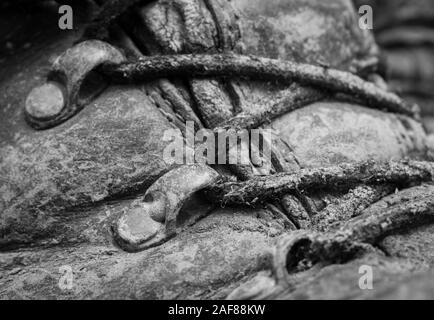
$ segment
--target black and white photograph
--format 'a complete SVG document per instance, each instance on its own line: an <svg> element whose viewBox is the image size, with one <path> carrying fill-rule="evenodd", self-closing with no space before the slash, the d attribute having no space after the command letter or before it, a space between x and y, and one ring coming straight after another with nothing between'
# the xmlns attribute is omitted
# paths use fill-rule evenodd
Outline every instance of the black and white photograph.
<svg viewBox="0 0 434 320"><path fill-rule="evenodd" d="M145 313L153 308L170 319L227 316L232 319L265 316L274 309L299 300L434 300L434 0L0 0L0 309L6 300L156 300L166 304L143 304Z"/></svg>

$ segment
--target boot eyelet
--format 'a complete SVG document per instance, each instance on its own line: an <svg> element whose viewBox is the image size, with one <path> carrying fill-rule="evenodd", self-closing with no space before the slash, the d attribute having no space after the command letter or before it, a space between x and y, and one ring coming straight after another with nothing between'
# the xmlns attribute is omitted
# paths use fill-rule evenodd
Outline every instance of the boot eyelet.
<svg viewBox="0 0 434 320"><path fill-rule="evenodd" d="M27 122L35 129L47 129L56 126L72 117L89 103L107 87L108 81L96 71L96 68L105 63L121 63L126 59L119 50L104 42L97 40L91 40L82 42L64 52L61 56L56 59L47 78L47 82L39 87L33 89L29 94L26 100L25 109L25 114Z"/></svg>

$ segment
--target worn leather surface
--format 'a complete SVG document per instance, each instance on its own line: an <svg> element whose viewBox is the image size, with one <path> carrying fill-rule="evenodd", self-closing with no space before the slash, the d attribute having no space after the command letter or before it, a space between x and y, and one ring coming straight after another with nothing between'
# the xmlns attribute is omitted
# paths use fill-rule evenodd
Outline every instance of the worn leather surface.
<svg viewBox="0 0 434 320"><path fill-rule="evenodd" d="M210 215L165 244L147 251L131 254L124 252L113 243L110 227L122 211L168 168L161 159L164 143L161 139L164 131L184 119L174 112L165 90L177 90L184 102L192 105L203 125L212 128L240 110L251 110L273 102L289 89L257 81L248 82L235 79L229 81L185 79L128 86L112 86L73 118L55 128L44 131L34 131L23 120L24 99L31 88L43 82L51 57L59 54L79 37L82 27L78 25L77 30L69 35L60 33L48 38L39 48L18 50L3 63L0 87L0 178L0 240L0 298L186 298L225 297L240 284L260 270L268 270L275 240L295 228L286 218L268 209L245 210L229 208L213 210ZM335 0L326 4L319 0L269 1L174 1L160 0L137 10L135 16L120 23L139 48L135 51L149 54L230 51L305 62L327 64L347 71L354 62L377 53L371 36L356 27L355 14L349 0ZM319 166L363 159L402 158L408 156L424 157L426 151L424 130L413 120L354 105L329 102L315 104L282 117L271 124L290 153L294 151L298 166ZM58 286L59 266L70 265L75 273L73 290L61 290ZM307 297L353 297L349 289L335 281L336 290L313 296L305 285L300 287ZM208 204L202 203L187 214L202 214L210 208ZM401 253L393 251L393 240L384 241L395 257ZM391 271L406 275L413 267L395 269ZM342 283L351 283L352 279L342 272ZM384 256L378 256L378 264L383 265ZM289 298L299 296L296 290Z"/></svg>
<svg viewBox="0 0 434 320"><path fill-rule="evenodd" d="M44 81L43 76L47 69L47 57L58 54L78 37L53 39L53 43L35 53L31 61L25 61L19 65L20 70L2 82L2 122L8 125L9 130L2 132L1 161L1 232L2 298L70 298L101 297L124 298L199 298L213 293L263 265L262 258L272 246L273 239L285 229L286 221L266 211L241 213L237 211L218 212L191 231L158 248L132 255L122 251L113 242L110 227L130 202L127 198L143 193L149 184L166 169L161 158L164 145L162 141L163 130L174 127L166 113L160 112L158 106L165 102L152 87L111 87L71 120L53 129L38 132L31 129L23 120L23 104L28 91L34 86ZM75 290L62 292L58 287L57 278L60 265L70 265L75 273ZM201 214L209 208L208 204L194 208ZM138 273L144 276L141 280L137 278Z"/></svg>

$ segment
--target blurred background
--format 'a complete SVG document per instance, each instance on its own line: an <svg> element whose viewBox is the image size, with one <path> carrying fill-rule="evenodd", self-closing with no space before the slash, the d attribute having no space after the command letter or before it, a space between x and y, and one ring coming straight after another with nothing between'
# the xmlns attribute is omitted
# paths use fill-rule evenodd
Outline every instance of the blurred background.
<svg viewBox="0 0 434 320"><path fill-rule="evenodd" d="M377 41L383 52L385 75L392 90L396 91L408 100L418 103L422 109L423 119L426 128L430 133L434 133L434 1L430 0L354 0L356 7L367 4L372 6L374 15L374 27L373 31Z"/></svg>

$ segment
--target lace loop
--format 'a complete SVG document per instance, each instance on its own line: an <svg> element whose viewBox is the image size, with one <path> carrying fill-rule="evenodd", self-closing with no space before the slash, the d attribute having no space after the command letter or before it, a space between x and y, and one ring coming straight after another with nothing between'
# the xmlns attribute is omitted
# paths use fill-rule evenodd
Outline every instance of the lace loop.
<svg viewBox="0 0 434 320"><path fill-rule="evenodd" d="M297 82L303 85L312 86L335 93L343 93L359 100L369 107L407 115L419 119L419 108L415 105L409 105L394 93L386 91L372 83L364 80L352 73L326 67L247 55L240 55L239 54L182 54L144 57L135 62L131 62L116 64L106 64L101 67L101 71L113 81L120 82L132 82L147 81L158 78L179 76L198 77L212 77L247 78L265 81L275 81L287 83Z"/></svg>

